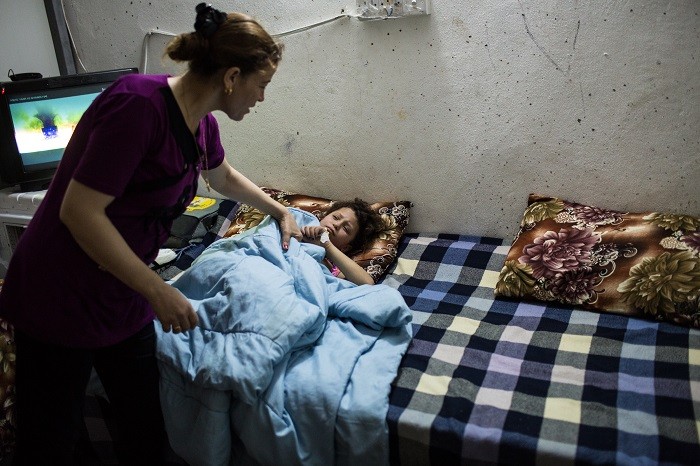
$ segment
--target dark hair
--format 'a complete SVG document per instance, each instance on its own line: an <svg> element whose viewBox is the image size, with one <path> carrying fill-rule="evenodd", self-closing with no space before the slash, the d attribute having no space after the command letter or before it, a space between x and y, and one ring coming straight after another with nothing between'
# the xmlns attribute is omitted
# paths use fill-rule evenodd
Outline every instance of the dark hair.
<svg viewBox="0 0 700 466"><path fill-rule="evenodd" d="M243 76L270 66L275 66L279 63L284 46L272 38L257 21L244 14L235 12L227 14L200 3L196 8L197 14L194 32L180 34L171 40L166 47L165 55L177 62L189 62L189 68L193 73L206 77L213 76L220 68L239 67Z"/></svg>
<svg viewBox="0 0 700 466"><path fill-rule="evenodd" d="M357 217L359 226L358 232L353 240L349 245L348 252L351 254L360 252L364 244L375 237L378 233L384 229L384 224L380 215L365 201L359 198L349 201L336 201L331 204L326 211L323 216L324 217L342 208L347 207L353 210Z"/></svg>

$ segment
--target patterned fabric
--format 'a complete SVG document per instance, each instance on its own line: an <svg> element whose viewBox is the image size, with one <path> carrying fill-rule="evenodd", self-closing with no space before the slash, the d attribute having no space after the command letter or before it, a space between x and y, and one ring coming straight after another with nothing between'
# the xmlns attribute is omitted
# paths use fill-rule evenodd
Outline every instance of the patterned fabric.
<svg viewBox="0 0 700 466"><path fill-rule="evenodd" d="M653 212L637 213L620 212L576 203L560 199L531 194L518 233L503 267L495 291L497 296L543 300L576 305L593 310L635 316L700 328L700 218L684 215Z"/></svg>
<svg viewBox="0 0 700 466"><path fill-rule="evenodd" d="M557 303L529 302L494 299L493 291L510 247L498 239L448 235L408 235L400 243L398 260L382 283L398 288L413 312L413 338L392 389L388 417L392 463L421 465L486 464L697 464L700 454L700 389L700 330L611 314L585 311Z"/></svg>
<svg viewBox="0 0 700 466"><path fill-rule="evenodd" d="M228 230L241 204L231 200L225 199L219 205L217 217L209 231L205 233L200 242L193 242L184 248L175 250L176 256L172 261L159 265L152 264L151 267L165 280L171 280L189 267L192 263L204 250L208 246L214 241L221 238Z"/></svg>
<svg viewBox="0 0 700 466"><path fill-rule="evenodd" d="M14 410L15 388L14 380L15 376L15 356L14 333L12 325L0 318L0 460L14 449L15 441L15 417ZM1 292L4 280L0 278L0 290Z"/></svg>
<svg viewBox="0 0 700 466"><path fill-rule="evenodd" d="M362 251L350 257L366 270L376 283L380 279L396 257L396 246L408 224L412 203L408 201L399 201L397 202L379 202L371 204L372 208L382 217L385 227L377 238L365 244ZM273 198L284 205L298 208L311 213L320 218L324 211L335 201L330 199L288 192L276 189L263 187L264 191ZM266 216L261 212L247 205L242 205L233 220L229 229L223 236L227 237L242 232L258 224Z"/></svg>

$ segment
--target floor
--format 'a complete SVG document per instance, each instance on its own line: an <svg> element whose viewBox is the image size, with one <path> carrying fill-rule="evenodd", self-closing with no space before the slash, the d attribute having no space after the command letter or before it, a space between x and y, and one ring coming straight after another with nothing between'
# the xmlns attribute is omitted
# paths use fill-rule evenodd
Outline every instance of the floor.
<svg viewBox="0 0 700 466"><path fill-rule="evenodd" d="M87 396L85 406L85 423L87 430L86 438L79 446L79 455L75 463L82 466L119 465L113 446L113 432L115 432L114 424L110 415L109 404L102 398L95 396ZM166 453L166 466L186 466L188 465L171 450ZM0 466L12 466L12 455L8 454L0 457Z"/></svg>

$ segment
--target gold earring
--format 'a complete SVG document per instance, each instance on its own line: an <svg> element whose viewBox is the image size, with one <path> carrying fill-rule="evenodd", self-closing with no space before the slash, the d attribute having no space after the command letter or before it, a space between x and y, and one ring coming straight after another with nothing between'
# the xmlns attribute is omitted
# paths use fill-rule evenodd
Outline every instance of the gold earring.
<svg viewBox="0 0 700 466"><path fill-rule="evenodd" d="M225 94L226 96L230 96L231 95L233 91L232 88L226 88L225 90Z"/></svg>

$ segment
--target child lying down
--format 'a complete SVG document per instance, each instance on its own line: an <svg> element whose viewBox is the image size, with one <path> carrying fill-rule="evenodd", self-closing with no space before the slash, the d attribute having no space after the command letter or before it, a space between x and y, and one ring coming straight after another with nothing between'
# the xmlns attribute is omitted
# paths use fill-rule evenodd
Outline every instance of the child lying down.
<svg viewBox="0 0 700 466"><path fill-rule="evenodd" d="M338 201L333 203L324 214L319 225L308 225L301 227L304 242L310 242L324 247L326 253L324 262L334 276L346 279L356 284L374 284L374 280L367 272L348 256L356 252L366 243L375 237L382 228L381 217L364 201L356 197L353 201Z"/></svg>
<svg viewBox="0 0 700 466"><path fill-rule="evenodd" d="M161 402L170 445L190 465L224 465L249 457L259 464L318 465L333 464L336 458L347 458L347 464L385 464L388 460L388 439L386 419L390 386L411 336L410 311L399 292L383 284L360 286L334 275L324 263L327 255L345 276L353 276L352 268L345 268L342 250L351 251L343 240L353 236L353 215L343 208L333 209L320 222L313 214L290 208L307 241L292 240L287 251L282 250L279 227L270 217L242 233L213 242L173 284L191 302L200 322L195 328L179 334L162 332L157 324L157 356L159 361ZM234 449L234 441L242 443L242 450Z"/></svg>

